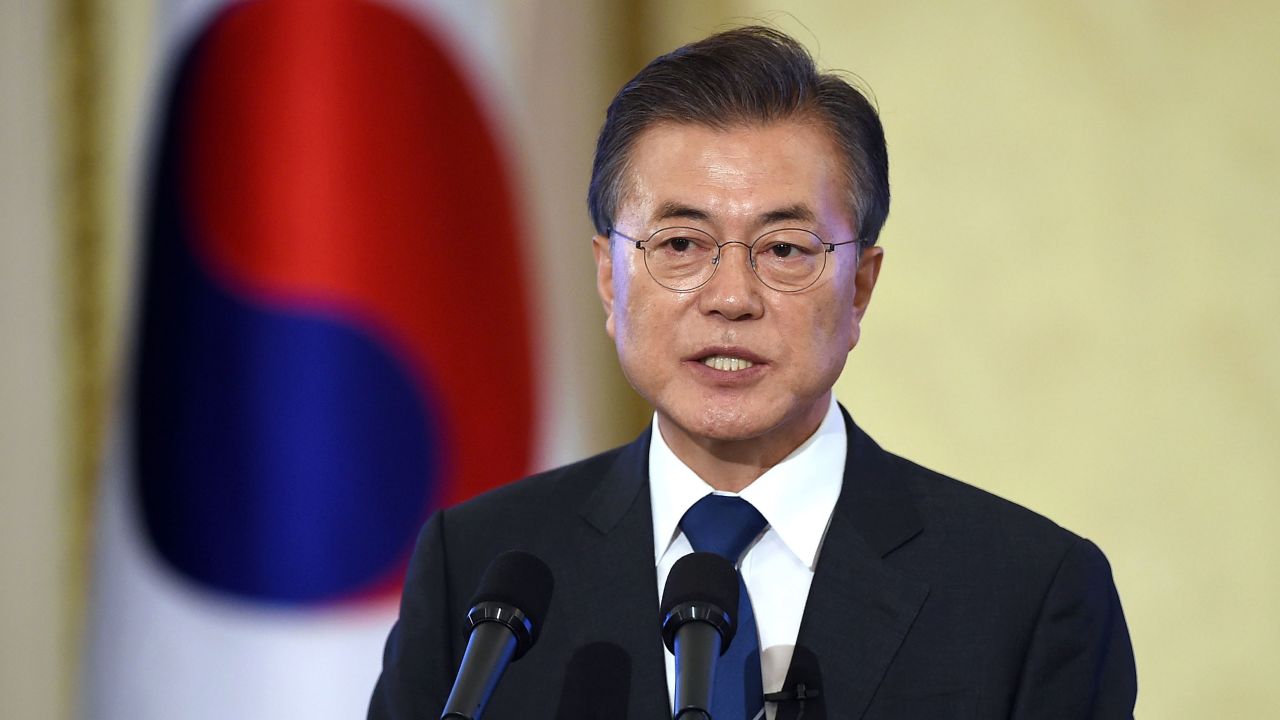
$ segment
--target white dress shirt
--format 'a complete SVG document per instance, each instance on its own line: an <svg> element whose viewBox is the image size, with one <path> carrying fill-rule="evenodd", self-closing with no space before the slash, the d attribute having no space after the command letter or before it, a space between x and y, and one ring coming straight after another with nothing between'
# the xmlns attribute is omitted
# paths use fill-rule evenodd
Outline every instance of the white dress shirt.
<svg viewBox="0 0 1280 720"><path fill-rule="evenodd" d="M738 494L753 505L769 523L765 531L751 544L738 565L754 609L760 643L763 689L766 694L781 690L791 659L818 556L842 483L848 442L842 416L833 395L828 411L818 429L800 446ZM654 549L659 594L675 561L693 550L678 524L688 509L701 498L716 491L673 454L661 435L655 413L649 456L649 473L655 544ZM674 655L666 652L666 674L670 702L674 703ZM777 708L766 702L766 717L773 718Z"/></svg>

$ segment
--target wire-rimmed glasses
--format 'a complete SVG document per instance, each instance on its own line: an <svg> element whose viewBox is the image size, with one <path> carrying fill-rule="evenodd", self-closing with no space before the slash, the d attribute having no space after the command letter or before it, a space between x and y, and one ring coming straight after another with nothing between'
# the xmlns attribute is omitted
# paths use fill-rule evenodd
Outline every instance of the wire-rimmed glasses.
<svg viewBox="0 0 1280 720"><path fill-rule="evenodd" d="M857 240L834 243L825 242L813 232L798 228L780 228L762 234L749 244L738 241L719 242L709 234L695 228L676 226L661 228L642 241L629 236L612 227L609 232L633 243L643 254L646 267L652 278L663 287L676 292L690 292L704 286L716 271L725 245L740 244L748 250L750 268L764 285L779 292L797 292L807 289L817 282L825 268L827 257L838 246L857 243Z"/></svg>

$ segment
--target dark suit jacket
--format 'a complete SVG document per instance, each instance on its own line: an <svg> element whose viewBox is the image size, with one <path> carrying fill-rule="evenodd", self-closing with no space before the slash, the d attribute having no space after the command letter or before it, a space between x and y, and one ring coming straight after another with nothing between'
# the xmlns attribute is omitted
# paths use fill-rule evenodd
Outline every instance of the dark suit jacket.
<svg viewBox="0 0 1280 720"><path fill-rule="evenodd" d="M1096 546L1026 509L885 452L845 416L849 443L843 487L820 553L787 683L818 689L819 697L806 701L802 717L935 720L950 718L1130 718L1137 688L1129 636L1107 562ZM485 720L549 718L670 719L659 619L647 468L648 432L627 446L504 487L432 517L424 527L406 581L399 619L387 642L383 671L373 694L369 718L439 718L467 642L463 622L469 601L489 560L507 549L523 549L545 560L555 576L554 596L538 644L507 670L484 715ZM799 702L780 703L780 717L797 717Z"/></svg>

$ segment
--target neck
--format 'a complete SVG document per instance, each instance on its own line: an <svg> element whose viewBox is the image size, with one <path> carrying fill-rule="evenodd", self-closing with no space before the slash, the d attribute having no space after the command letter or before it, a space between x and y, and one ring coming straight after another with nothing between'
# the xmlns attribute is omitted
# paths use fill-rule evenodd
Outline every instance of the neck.
<svg viewBox="0 0 1280 720"><path fill-rule="evenodd" d="M822 402L816 404L801 417L789 420L759 436L741 439L723 439L692 435L662 413L658 412L658 429L670 450L696 474L716 490L727 492L740 492L771 468L784 459L816 432L826 414L830 400L827 394Z"/></svg>

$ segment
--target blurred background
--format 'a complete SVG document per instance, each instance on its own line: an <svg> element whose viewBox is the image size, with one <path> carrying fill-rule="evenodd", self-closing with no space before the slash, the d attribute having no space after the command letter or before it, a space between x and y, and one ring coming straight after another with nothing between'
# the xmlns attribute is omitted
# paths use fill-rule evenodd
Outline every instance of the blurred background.
<svg viewBox="0 0 1280 720"><path fill-rule="evenodd" d="M890 145L893 210L881 240L887 258L868 321L837 390L860 423L886 448L1023 504L1100 544L1111 560L1138 656L1140 718L1280 717L1280 523L1280 132L1280 5L1262 0L1045 3L760 2L359 0L226 2L212 0L3 2L0 8L0 638L0 717L361 717L395 608L395 586L416 525L428 510L524 473L625 442L648 418L618 373L594 292L585 191L595 136L612 92L654 55L722 28L762 20L795 34L826 67L851 71L875 94ZM443 271L439 242L489 243L485 267L460 279ZM382 475L361 461L390 462Z"/></svg>

